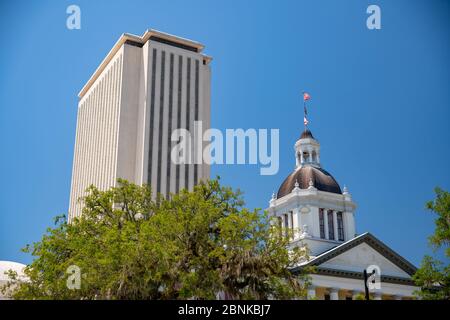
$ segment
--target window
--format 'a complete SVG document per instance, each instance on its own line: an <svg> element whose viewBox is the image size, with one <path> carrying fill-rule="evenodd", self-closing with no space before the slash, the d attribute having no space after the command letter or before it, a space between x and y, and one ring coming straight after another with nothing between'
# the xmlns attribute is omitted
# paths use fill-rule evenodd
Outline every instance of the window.
<svg viewBox="0 0 450 320"><path fill-rule="evenodd" d="M319 218L320 234L320 238L325 239L325 227L324 214L324 210L325 209L321 208L319 210Z"/></svg>
<svg viewBox="0 0 450 320"><path fill-rule="evenodd" d="M291 210L289 213L290 219L290 223L292 231L294 230L294 224L293 217L293 213ZM293 235L292 233L292 237L293 239Z"/></svg>
<svg viewBox="0 0 450 320"><path fill-rule="evenodd" d="M343 220L343 216L342 212L338 212L337 215L337 220L338 236L338 240L340 241L344 241L344 229Z"/></svg>
<svg viewBox="0 0 450 320"><path fill-rule="evenodd" d="M281 234L279 234L281 238L282 236L282 217L278 217L277 220L278 218L278 225L280 233Z"/></svg>
<svg viewBox="0 0 450 320"><path fill-rule="evenodd" d="M289 231L289 227L288 214L284 214L284 233L285 237L288 237Z"/></svg>
<svg viewBox="0 0 450 320"><path fill-rule="evenodd" d="M303 161L305 162L309 162L309 154L307 152L303 152Z"/></svg>
<svg viewBox="0 0 450 320"><path fill-rule="evenodd" d="M335 238L334 229L333 212L332 210L328 210L327 214L328 222L328 239L330 240L334 240Z"/></svg>

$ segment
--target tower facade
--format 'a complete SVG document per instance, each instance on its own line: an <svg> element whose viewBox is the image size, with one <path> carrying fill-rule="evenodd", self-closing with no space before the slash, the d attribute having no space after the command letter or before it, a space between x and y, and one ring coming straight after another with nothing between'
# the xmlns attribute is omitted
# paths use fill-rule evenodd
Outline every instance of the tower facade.
<svg viewBox="0 0 450 320"><path fill-rule="evenodd" d="M83 196L86 188L92 184L103 190L115 186L117 179L122 178L137 184L150 184L154 194L159 193L166 196L170 193L175 193L184 188L190 189L201 180L209 178L209 166L198 159L194 159L203 145L196 145L197 139L192 139L189 162L182 164L172 161L172 147L179 142L171 140L174 129L185 128L193 135L202 135L210 126L210 57L202 53L204 46L197 42L149 29L141 36L123 34L79 93L79 98L69 213L69 221L81 213L81 203L77 200ZM202 121L202 127L194 126L194 121Z"/></svg>
<svg viewBox="0 0 450 320"><path fill-rule="evenodd" d="M307 245L312 257L316 256L355 237L355 228L354 213L356 206L346 188L342 191L339 185L332 175L322 168L320 162L320 144L306 128L294 145L296 164L295 170L282 183L277 193L273 195L268 209L270 214L276 217L283 230L290 229L294 231L291 243L295 245Z"/></svg>

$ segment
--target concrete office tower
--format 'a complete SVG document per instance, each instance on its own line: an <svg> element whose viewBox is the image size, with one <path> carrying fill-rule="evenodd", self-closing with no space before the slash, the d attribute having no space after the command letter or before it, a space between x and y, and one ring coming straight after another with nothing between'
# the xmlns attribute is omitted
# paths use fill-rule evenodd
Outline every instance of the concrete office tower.
<svg viewBox="0 0 450 320"><path fill-rule="evenodd" d="M85 194L85 189L92 184L104 190L114 186L119 177L138 184L149 183L154 192L164 194L175 193L184 188L192 189L200 180L209 178L209 166L205 164L185 164L177 165L171 161L171 151L176 142L171 142L171 133L178 128L187 128L194 136L194 121L201 120L203 124L203 131L210 127L210 62L211 58L201 53L204 47L200 43L153 30L148 30L141 36L123 34L79 93L78 111L69 213L69 221L81 213L82 205L76 200ZM192 155L196 155L199 147L194 142L191 146Z"/></svg>

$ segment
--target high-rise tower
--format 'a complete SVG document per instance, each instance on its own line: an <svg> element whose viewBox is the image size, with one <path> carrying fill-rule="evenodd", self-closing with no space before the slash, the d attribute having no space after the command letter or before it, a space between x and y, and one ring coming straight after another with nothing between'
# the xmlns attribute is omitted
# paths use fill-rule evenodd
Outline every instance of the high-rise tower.
<svg viewBox="0 0 450 320"><path fill-rule="evenodd" d="M123 34L79 93L78 111L69 213L69 220L81 214L81 204L76 200L84 195L84 191L91 183L103 190L113 186L119 177L138 184L149 183L154 193L164 194L175 193L184 188L190 189L201 180L209 178L209 165L200 163L176 164L171 160L171 149L176 142L171 141L171 133L178 128L184 128L190 131L192 135L204 132L194 133L194 121L202 121L202 131L210 127L210 58L202 53L204 46L200 43L153 30L148 30L141 36ZM197 150L202 147L193 143L191 147L192 155L198 154Z"/></svg>

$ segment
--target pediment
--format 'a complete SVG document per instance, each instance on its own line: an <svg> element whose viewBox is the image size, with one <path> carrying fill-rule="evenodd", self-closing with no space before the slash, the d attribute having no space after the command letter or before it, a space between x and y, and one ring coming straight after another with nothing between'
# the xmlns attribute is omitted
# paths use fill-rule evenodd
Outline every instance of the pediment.
<svg viewBox="0 0 450 320"><path fill-rule="evenodd" d="M415 266L410 263L382 242L369 233L365 233L346 242L323 253L310 260L306 265L315 266L323 272L327 273L354 274L352 275L361 274L369 265L374 265L380 267L381 275L387 279L402 279L410 281L411 277L417 270Z"/></svg>
<svg viewBox="0 0 450 320"><path fill-rule="evenodd" d="M406 278L410 278L409 274L403 270L397 265L388 259L379 252L366 243L362 243L342 253L317 266L323 268L355 272L361 272L369 266L371 265L375 265L379 267L382 275Z"/></svg>

